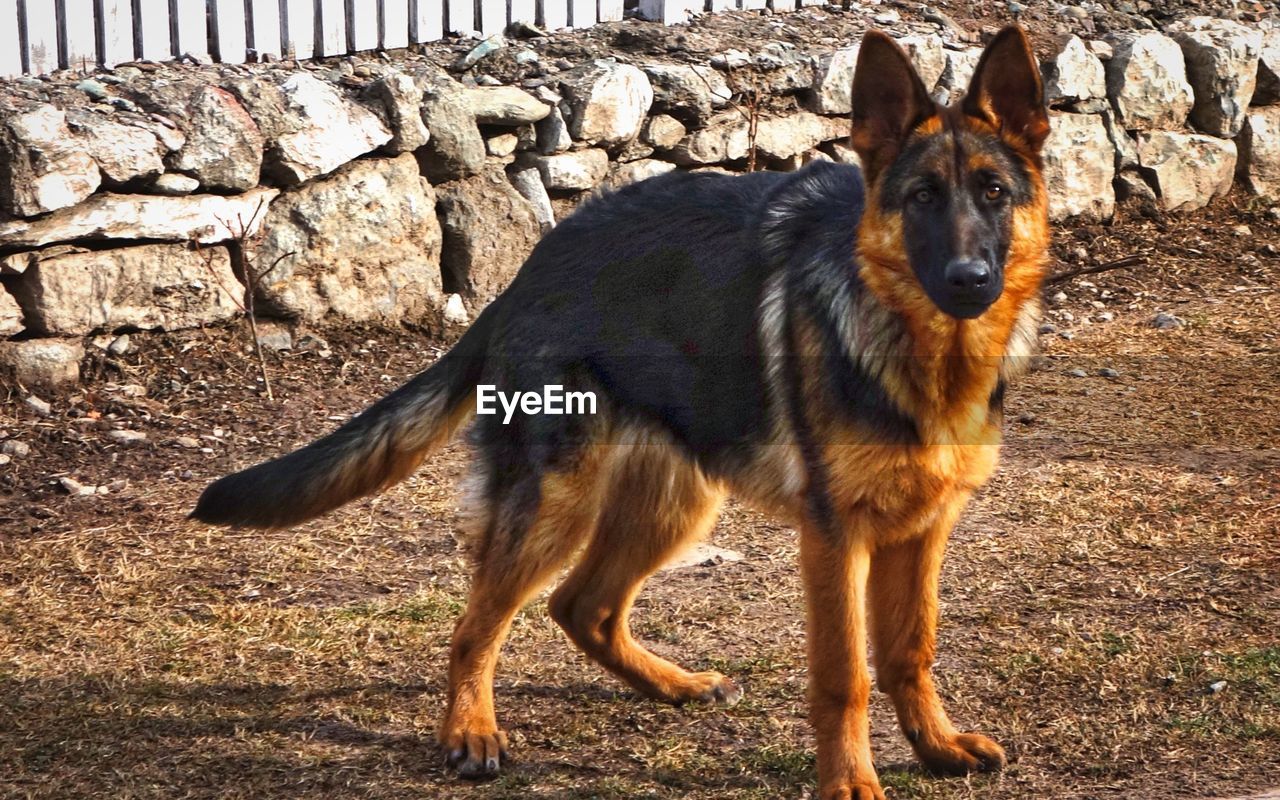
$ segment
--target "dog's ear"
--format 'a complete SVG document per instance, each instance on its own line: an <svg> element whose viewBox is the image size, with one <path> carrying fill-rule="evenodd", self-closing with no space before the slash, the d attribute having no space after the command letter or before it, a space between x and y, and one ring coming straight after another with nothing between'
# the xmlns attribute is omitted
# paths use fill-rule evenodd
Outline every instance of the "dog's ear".
<svg viewBox="0 0 1280 800"><path fill-rule="evenodd" d="M852 88L852 146L859 156L869 179L892 162L911 133L919 124L937 112L936 106L905 52L891 37L877 30L869 30L864 36L859 51Z"/></svg>
<svg viewBox="0 0 1280 800"><path fill-rule="evenodd" d="M967 115L984 120L1000 129L1002 134L1025 143L1030 150L1038 153L1050 129L1039 68L1025 33L1018 26L1009 26L1000 31L982 54L961 105L962 111Z"/></svg>

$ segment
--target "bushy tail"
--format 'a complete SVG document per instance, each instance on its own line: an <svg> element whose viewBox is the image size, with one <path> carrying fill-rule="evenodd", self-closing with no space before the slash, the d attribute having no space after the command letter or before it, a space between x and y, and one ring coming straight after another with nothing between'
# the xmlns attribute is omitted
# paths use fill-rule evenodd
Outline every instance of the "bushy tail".
<svg viewBox="0 0 1280 800"><path fill-rule="evenodd" d="M334 432L294 452L219 479L205 489L190 517L207 523L264 528L285 528L322 514L352 500L384 488L406 477L434 450L443 445L475 411L470 398L480 375L493 324L496 301L487 308L462 338L439 362L380 400Z"/></svg>

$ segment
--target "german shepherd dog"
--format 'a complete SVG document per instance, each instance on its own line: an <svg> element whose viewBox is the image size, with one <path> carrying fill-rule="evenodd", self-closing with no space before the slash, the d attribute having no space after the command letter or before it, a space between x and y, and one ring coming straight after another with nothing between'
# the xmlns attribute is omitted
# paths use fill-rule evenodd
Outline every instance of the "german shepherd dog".
<svg viewBox="0 0 1280 800"><path fill-rule="evenodd" d="M870 31L862 41L852 91L852 143L864 168L817 162L797 172L736 175L669 173L590 201L542 239L509 287L437 363L333 433L288 455L222 478L207 488L192 516L208 523L265 527L290 526L403 479L475 415L479 385L529 394L551 385L599 396L596 414L475 416L474 582L452 641L447 709L437 735L448 758L466 778L494 775L508 741L495 718L492 682L499 649L518 609L577 555L576 564L550 598L550 613L585 654L643 694L665 702L735 702L741 691L717 672L690 672L653 654L630 635L628 616L643 581L677 551L709 533L729 492L777 514L800 530L800 565L806 592L811 721L816 731L820 798L884 798L869 749L867 641L871 637L879 686L892 699L903 731L926 767L945 774L998 769L1006 762L1002 747L983 735L959 732L946 715L932 679L940 567L949 530L996 465L1005 383L1030 356L1049 231L1039 152L1049 130L1038 69L1025 34L1011 26L985 49L963 100L950 107L936 106L905 53L886 35Z"/></svg>

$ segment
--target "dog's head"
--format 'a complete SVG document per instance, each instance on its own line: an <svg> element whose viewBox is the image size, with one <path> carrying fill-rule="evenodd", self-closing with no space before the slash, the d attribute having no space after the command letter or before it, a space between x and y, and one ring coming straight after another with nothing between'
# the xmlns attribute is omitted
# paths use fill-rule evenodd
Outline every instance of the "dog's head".
<svg viewBox="0 0 1280 800"><path fill-rule="evenodd" d="M868 189L867 211L858 242L864 270L882 271L876 280L902 303L926 299L937 309L956 320L978 318L1000 299L1009 283L1038 283L1041 255L1047 240L1047 202L1041 175L1040 149L1050 129L1039 72L1026 35L1014 26L1000 32L982 54L964 98L949 108L936 105L904 51L887 35L870 30L861 44L853 85L853 146L862 161ZM1038 272L1035 276L1013 274L1019 268Z"/></svg>

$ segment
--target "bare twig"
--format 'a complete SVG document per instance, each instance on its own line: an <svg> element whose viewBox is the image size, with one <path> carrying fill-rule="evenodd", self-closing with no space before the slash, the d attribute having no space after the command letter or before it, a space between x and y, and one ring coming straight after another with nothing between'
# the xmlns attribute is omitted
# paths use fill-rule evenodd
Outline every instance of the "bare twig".
<svg viewBox="0 0 1280 800"><path fill-rule="evenodd" d="M727 101L730 106L741 115L748 125L748 172L756 171L757 161L756 150L760 112L759 74L754 69L751 73L751 88L749 93L741 89L731 66L726 65L726 84L730 87L731 94ZM713 95L715 91L707 79L698 69L693 69L694 73L704 84ZM748 104L746 108L732 98L734 94L748 97Z"/></svg>
<svg viewBox="0 0 1280 800"><path fill-rule="evenodd" d="M1049 276L1045 281L1045 286L1055 285L1080 276L1094 274L1141 265L1145 263L1145 257L1140 254L1133 254L1122 258L1091 266L1069 270Z"/></svg>

